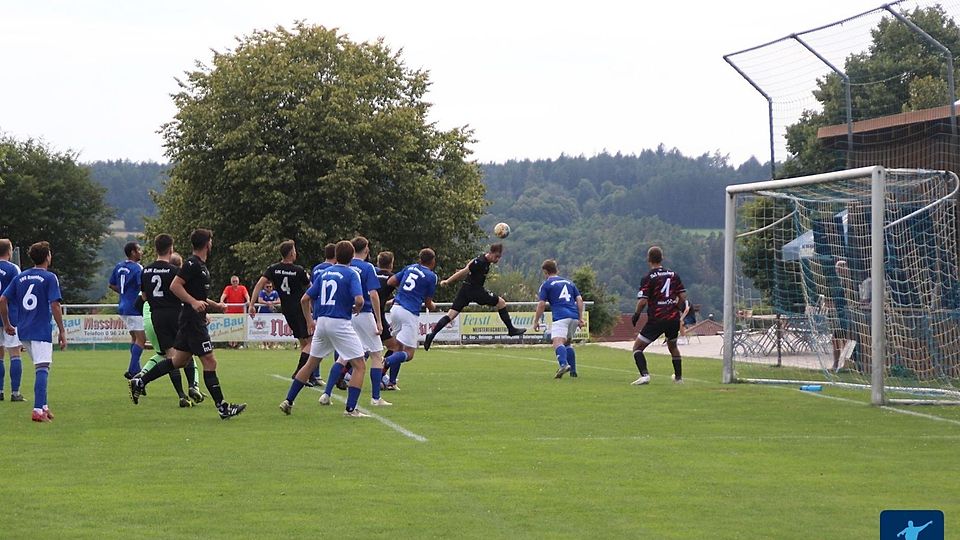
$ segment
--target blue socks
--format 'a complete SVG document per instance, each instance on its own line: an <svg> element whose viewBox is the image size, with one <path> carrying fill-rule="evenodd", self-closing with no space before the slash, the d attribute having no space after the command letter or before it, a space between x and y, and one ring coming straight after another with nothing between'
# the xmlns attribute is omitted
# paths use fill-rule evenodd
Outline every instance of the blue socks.
<svg viewBox="0 0 960 540"><path fill-rule="evenodd" d="M0 393L2 393L5 386L5 365L1 356L0 358Z"/></svg>
<svg viewBox="0 0 960 540"><path fill-rule="evenodd" d="M338 362L334 362L331 367L329 375L326 384L324 392L328 395L332 395L332 390L336 383L339 379L345 367Z"/></svg>
<svg viewBox="0 0 960 540"><path fill-rule="evenodd" d="M372 384L371 390L372 398L375 400L380 399L381 395L381 381L383 372L383 368L370 368L370 377Z"/></svg>
<svg viewBox="0 0 960 540"><path fill-rule="evenodd" d="M556 347L555 351L558 362L560 367L566 366L568 362L567 361L567 348L562 345Z"/></svg>
<svg viewBox="0 0 960 540"><path fill-rule="evenodd" d="M564 348L566 348L566 354L567 362L571 369L571 373L577 373L576 368L576 356L573 347L568 345Z"/></svg>
<svg viewBox="0 0 960 540"><path fill-rule="evenodd" d="M346 404L346 411L352 411L356 408L359 398L362 389L356 387L350 386L348 389L348 398Z"/></svg>
<svg viewBox="0 0 960 540"><path fill-rule="evenodd" d="M293 404L297 396L304 386L305 384L296 379L294 379L288 392L286 400L291 404Z"/></svg>
<svg viewBox="0 0 960 540"><path fill-rule="evenodd" d="M36 370L36 377L34 389L34 393L35 397L34 406L35 409L42 409L47 403L47 395L48 375L49 369L46 367L38 367Z"/></svg>
<svg viewBox="0 0 960 540"><path fill-rule="evenodd" d="M396 384L401 365L409 359L407 353L403 351L392 353L389 358L389 380L390 384Z"/></svg>
<svg viewBox="0 0 960 540"><path fill-rule="evenodd" d="M131 356L130 363L128 369L128 373L132 374L136 374L140 372L140 361L141 355L144 349L135 343L132 343L130 347Z"/></svg>
<svg viewBox="0 0 960 540"><path fill-rule="evenodd" d="M385 367L391 367L407 361L408 357L407 353L403 351L397 351L392 353L386 357L384 363Z"/></svg>
<svg viewBox="0 0 960 540"><path fill-rule="evenodd" d="M10 358L10 369L11 387L13 393L19 393L22 379L22 364L20 356L14 356ZM0 390L2 390L2 386L0 386Z"/></svg>

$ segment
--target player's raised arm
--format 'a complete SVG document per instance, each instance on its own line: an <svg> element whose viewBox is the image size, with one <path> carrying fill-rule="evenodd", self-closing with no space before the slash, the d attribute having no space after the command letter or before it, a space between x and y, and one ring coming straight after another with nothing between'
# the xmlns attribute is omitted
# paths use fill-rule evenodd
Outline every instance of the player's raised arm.
<svg viewBox="0 0 960 540"><path fill-rule="evenodd" d="M394 288L398 288L399 286L399 281L397 277L400 274L395 274L391 276L390 276L387 281L387 285Z"/></svg>
<svg viewBox="0 0 960 540"><path fill-rule="evenodd" d="M441 286L445 286L456 282L468 275L470 270L470 266L473 261L472 261L463 268L459 270L452 275L448 278L439 282Z"/></svg>
<svg viewBox="0 0 960 540"><path fill-rule="evenodd" d="M249 303L248 312L251 318L255 317L257 312L256 307L256 302L258 298L261 291L267 282L269 280L265 277L261 276L257 282L252 293L250 295L250 299Z"/></svg>
<svg viewBox="0 0 960 540"><path fill-rule="evenodd" d="M205 311L207 306L207 302L200 301L189 294L184 287L185 281L180 275L175 277L170 286L170 290L174 293L174 295L197 312L200 313Z"/></svg>
<svg viewBox="0 0 960 540"><path fill-rule="evenodd" d="M433 301L433 297L427 297L424 301L424 305L427 311L439 311L439 310Z"/></svg>

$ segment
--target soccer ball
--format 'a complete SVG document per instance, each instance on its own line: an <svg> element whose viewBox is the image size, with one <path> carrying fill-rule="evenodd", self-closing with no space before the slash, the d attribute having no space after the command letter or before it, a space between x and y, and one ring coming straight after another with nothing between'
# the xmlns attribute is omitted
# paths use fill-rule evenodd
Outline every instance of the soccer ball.
<svg viewBox="0 0 960 540"><path fill-rule="evenodd" d="M494 230L494 235L502 239L508 237L510 233L510 226L507 224L502 222L495 225Z"/></svg>

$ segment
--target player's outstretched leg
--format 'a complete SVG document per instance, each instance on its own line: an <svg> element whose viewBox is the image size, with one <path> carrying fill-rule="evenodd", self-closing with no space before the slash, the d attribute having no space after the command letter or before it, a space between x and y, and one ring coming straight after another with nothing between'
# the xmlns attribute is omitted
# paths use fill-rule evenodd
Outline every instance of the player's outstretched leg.
<svg viewBox="0 0 960 540"><path fill-rule="evenodd" d="M195 360L192 359L187 362L183 369L188 382L188 396L195 405L201 403L206 397L199 389L199 370Z"/></svg>

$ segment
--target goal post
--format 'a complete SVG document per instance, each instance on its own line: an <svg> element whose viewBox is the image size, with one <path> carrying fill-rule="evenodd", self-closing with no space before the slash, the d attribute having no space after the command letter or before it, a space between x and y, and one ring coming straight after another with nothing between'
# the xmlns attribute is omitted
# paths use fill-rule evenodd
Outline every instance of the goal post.
<svg viewBox="0 0 960 540"><path fill-rule="evenodd" d="M960 404L960 250L958 246L958 178L952 172L898 169L873 166L802 177L727 186L724 245L723 382L811 383L870 389L872 404Z"/></svg>

